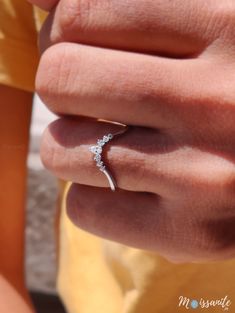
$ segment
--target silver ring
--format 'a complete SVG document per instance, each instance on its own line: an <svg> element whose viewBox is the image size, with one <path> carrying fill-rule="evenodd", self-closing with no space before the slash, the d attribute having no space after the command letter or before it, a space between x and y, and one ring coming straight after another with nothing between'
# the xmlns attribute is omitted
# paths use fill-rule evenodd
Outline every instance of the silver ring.
<svg viewBox="0 0 235 313"><path fill-rule="evenodd" d="M128 126L125 126L124 129L116 133L112 134L110 133L106 135L104 135L102 139L98 139L96 145L90 147L89 150L95 155L94 157L94 161L96 161L96 165L99 169L102 173L103 172L108 180L110 187L112 191L116 191L115 190L117 186L115 179L113 177L110 172L105 165L102 159L102 152L105 145L115 137L122 134L126 132L128 128Z"/></svg>

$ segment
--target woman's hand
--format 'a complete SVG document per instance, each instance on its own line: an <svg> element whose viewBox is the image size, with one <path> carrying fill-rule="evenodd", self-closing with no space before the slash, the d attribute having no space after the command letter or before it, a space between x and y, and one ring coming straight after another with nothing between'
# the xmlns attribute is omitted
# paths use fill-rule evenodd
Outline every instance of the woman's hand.
<svg viewBox="0 0 235 313"><path fill-rule="evenodd" d="M45 165L57 176L74 182L68 194L68 212L76 226L103 237L140 248L154 250L175 261L218 260L235 256L235 4L233 0L186 1L144 0L63 0L50 2L53 7L41 32L40 43L43 52L37 75L36 90L49 108L63 117L49 126L44 135L42 146L42 158ZM105 134L115 132L118 126L104 122L97 122L98 118L114 121L133 126L128 132L109 144L106 156L106 163L116 178L119 190L114 193L101 187L107 187L106 178L97 170L89 147ZM46 1L33 0L39 5Z"/></svg>

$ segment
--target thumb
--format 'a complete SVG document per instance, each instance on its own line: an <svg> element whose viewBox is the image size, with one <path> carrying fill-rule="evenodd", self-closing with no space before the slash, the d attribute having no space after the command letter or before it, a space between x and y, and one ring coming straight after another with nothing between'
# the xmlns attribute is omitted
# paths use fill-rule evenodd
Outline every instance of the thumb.
<svg viewBox="0 0 235 313"><path fill-rule="evenodd" d="M59 1L60 0L26 0L30 3L35 5L44 10L49 11L53 9L53 7L57 5Z"/></svg>

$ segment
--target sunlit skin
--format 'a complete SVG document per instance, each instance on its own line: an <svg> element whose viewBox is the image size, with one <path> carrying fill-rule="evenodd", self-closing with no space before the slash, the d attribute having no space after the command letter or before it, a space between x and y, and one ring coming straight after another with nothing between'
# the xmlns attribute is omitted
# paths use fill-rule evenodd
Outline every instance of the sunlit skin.
<svg viewBox="0 0 235 313"><path fill-rule="evenodd" d="M33 313L34 311L31 305L29 304L28 295L26 292L20 292L16 289L14 287L11 282L11 281L7 280L4 276L0 275L0 291L1 295L0 300L0 310L1 312L12 313Z"/></svg>
<svg viewBox="0 0 235 313"><path fill-rule="evenodd" d="M43 53L36 78L36 89L50 110L60 114L62 118L50 125L45 132L42 144L42 159L46 167L59 177L74 182L68 195L67 206L69 216L78 227L105 238L143 249L155 251L176 262L218 260L235 257L235 91L235 4L233 0L186 1L144 0L133 1L129 0L69 0L53 1L31 0L31 2L50 11L40 35L40 48ZM131 130L111 143L105 152L105 161L111 170L120 189L115 192L99 187L108 187L106 178L95 166L89 147L105 134L117 131L117 126L102 122L97 122L97 118L121 122L132 126Z"/></svg>
<svg viewBox="0 0 235 313"><path fill-rule="evenodd" d="M0 312L15 313L28 313L32 311L28 294L25 284L24 261L25 214L26 192L26 160L28 151L29 135L29 129L32 105L32 94L12 88L6 87L0 85L0 173L0 249Z"/></svg>

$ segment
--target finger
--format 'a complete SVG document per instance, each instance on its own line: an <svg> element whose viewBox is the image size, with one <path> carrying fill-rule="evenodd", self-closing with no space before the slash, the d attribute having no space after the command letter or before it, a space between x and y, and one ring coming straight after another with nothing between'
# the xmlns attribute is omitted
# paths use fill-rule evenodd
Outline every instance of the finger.
<svg viewBox="0 0 235 313"><path fill-rule="evenodd" d="M123 126L118 126L113 124L102 122L96 122L87 120L67 118L63 118L52 123L45 132L42 139L41 150L41 157L44 165L58 177L67 180L87 185L103 187L109 187L108 181L104 174L98 168L94 159L94 155L88 148L96 144L98 139L102 139L104 135L113 134L123 129ZM157 184L164 190L163 180L159 179L159 183L151 181L153 177L148 177L144 174L147 170L145 163L145 154L139 146L139 140L152 145L156 137L152 138L153 131L136 129L134 135L132 130L129 130L124 134L114 139L103 148L102 157L102 161L116 181L117 187L134 191L143 191L154 192L158 189ZM163 141L163 137L159 135L159 142L156 146ZM150 138L147 140L148 134ZM135 148L139 147L135 152Z"/></svg>
<svg viewBox="0 0 235 313"><path fill-rule="evenodd" d="M73 184L70 189L67 196L67 211L70 218L75 225L85 230L102 237L127 244L128 245L149 248L160 244L165 221L163 217L166 212L158 207L160 200L158 196L145 193L136 193L120 190L118 190L114 193L103 188L98 188L75 184ZM153 224L159 236L154 240L153 228ZM167 237L166 231L165 236Z"/></svg>
<svg viewBox="0 0 235 313"><path fill-rule="evenodd" d="M209 223L202 219L202 214L199 219L186 205L180 212L181 203L166 201L155 195L143 193L136 193L120 190L113 192L105 189L73 184L68 192L67 203L67 211L70 218L75 225L84 230L107 239L140 249L149 250L159 253L174 262L185 262L221 259L231 258L234 254L234 221L229 218L222 220L216 220L210 219Z"/></svg>
<svg viewBox="0 0 235 313"><path fill-rule="evenodd" d="M231 161L226 159L220 151L209 151L190 145L186 142L176 141L166 134L152 129L132 127L123 134L107 143L104 147L102 153L102 159L117 183L117 187L125 190L155 193L167 199L195 199L199 202L198 195L203 199L215 198L214 194L224 190L225 194L223 197L228 198L227 191L230 193L234 170L234 165ZM104 135L113 134L120 130L120 126L78 118L63 118L51 124L43 136L41 151L43 163L54 175L63 179L86 185L101 187L110 187L107 179L103 173L97 168L93 153L88 149L96 144L98 139L102 139Z"/></svg>
<svg viewBox="0 0 235 313"><path fill-rule="evenodd" d="M78 115L117 121L124 124L146 126L157 128L174 128L182 124L187 114L182 114L182 106L186 106L190 121L196 117L191 110L190 103L194 104L196 98L203 91L205 78L201 81L203 74L208 66L190 60L182 62L178 60L172 60L144 55L78 45L64 43L55 46L46 51L42 57L38 70L36 82L36 89L39 95L49 108L56 113Z"/></svg>
<svg viewBox="0 0 235 313"><path fill-rule="evenodd" d="M202 60L177 60L162 58L139 54L92 47L68 43L54 45L43 54L38 70L36 82L36 89L40 96L51 110L57 113L65 114L78 115L117 121L124 124L150 127L171 130L175 136L197 136L214 141L221 138L221 128L224 128L224 138L226 142L232 138L228 134L235 128L234 119L234 72L232 67L227 67L226 72L224 64L219 64L215 67L213 62ZM201 136L206 133L209 137Z"/></svg>
<svg viewBox="0 0 235 313"><path fill-rule="evenodd" d="M171 204L162 200L156 195L119 190L114 193L105 189L73 184L68 192L67 203L67 211L68 215L74 224L80 228L103 238L140 249L148 250L152 250L174 261L190 261L201 258L202 251L198 248L194 235L195 222L190 216L190 211L183 216L177 212L172 211ZM209 255L210 251L205 249L204 253ZM184 224L182 220L186 221Z"/></svg>
<svg viewBox="0 0 235 313"><path fill-rule="evenodd" d="M53 9L53 7L54 7L58 4L59 0L28 0L29 3L30 1L30 3L35 5L44 10L49 11Z"/></svg>
<svg viewBox="0 0 235 313"><path fill-rule="evenodd" d="M223 26L227 25L226 12L231 10L231 3L227 2L222 6L220 0L200 1L187 0L167 1L163 0L157 1L151 0L147 1L139 0L134 1L130 0L123 1L109 0L96 1L90 0L61 0L53 14L49 16L41 34L41 45L45 48L52 44L67 41L135 51L144 51L150 53L172 56L184 57L194 56L201 53L217 36Z"/></svg>

